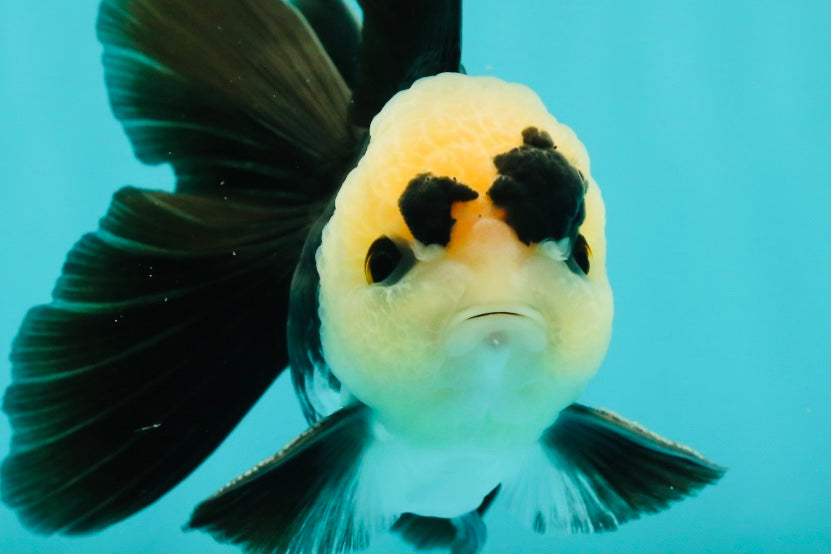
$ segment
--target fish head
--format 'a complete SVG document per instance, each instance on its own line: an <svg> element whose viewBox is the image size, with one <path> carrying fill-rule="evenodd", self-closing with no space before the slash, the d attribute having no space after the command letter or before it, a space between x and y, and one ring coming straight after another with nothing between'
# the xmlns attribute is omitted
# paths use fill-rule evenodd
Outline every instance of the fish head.
<svg viewBox="0 0 831 554"><path fill-rule="evenodd" d="M533 440L580 394L604 358L611 332L612 297L606 273L605 210L599 189L591 176L587 152L570 128L558 122L529 88L490 77L443 74L422 79L392 98L371 124L368 148L339 191L333 215L325 227L317 254L321 339L325 360L346 391L375 410L381 423L393 430L424 440L463 440L496 441Z"/></svg>

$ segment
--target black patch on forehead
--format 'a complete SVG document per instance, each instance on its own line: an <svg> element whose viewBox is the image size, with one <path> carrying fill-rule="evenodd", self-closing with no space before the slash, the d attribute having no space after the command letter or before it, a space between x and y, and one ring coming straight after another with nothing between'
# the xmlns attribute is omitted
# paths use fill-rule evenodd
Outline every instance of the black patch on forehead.
<svg viewBox="0 0 831 554"><path fill-rule="evenodd" d="M558 152L549 134L534 127L529 127L522 131L523 145L495 157L494 162L499 174L488 193L495 205L506 211L506 223L512 227L521 241L527 244L540 242L547 239L554 240L570 237L572 241L576 238L577 230L585 217L584 200L586 185L581 173L569 164L563 155Z"/></svg>
<svg viewBox="0 0 831 554"><path fill-rule="evenodd" d="M542 131L535 127L528 127L522 131L523 141L524 145L543 149L548 148L555 148L552 138L546 131Z"/></svg>
<svg viewBox="0 0 831 554"><path fill-rule="evenodd" d="M478 193L469 187L459 183L454 179L447 177L437 177L428 173L418 175L412 179L399 200L399 208L406 223L412 233L417 240L426 245L435 244L446 246L450 239L450 234L452 226L455 221L451 216L451 207L454 202L461 201L469 201L478 197Z"/></svg>

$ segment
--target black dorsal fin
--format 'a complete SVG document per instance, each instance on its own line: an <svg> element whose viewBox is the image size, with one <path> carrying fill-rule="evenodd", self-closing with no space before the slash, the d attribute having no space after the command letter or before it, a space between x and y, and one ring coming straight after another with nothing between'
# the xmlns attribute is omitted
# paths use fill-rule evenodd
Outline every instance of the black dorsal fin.
<svg viewBox="0 0 831 554"><path fill-rule="evenodd" d="M372 118L395 93L409 87L416 79L444 72L459 72L461 68L461 0L414 0L399 2L391 2L387 0L358 0L364 12L361 54L351 113L352 120L356 125L367 127Z"/></svg>

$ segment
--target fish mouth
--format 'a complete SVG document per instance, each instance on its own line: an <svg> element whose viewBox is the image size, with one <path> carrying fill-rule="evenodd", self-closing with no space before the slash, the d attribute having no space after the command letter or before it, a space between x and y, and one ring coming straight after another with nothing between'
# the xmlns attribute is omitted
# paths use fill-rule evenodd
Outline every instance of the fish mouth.
<svg viewBox="0 0 831 554"><path fill-rule="evenodd" d="M492 315L508 315L522 317L524 317L515 312L503 311L492 311L474 315L467 318L468 320L482 317L486 317Z"/></svg>
<svg viewBox="0 0 831 554"><path fill-rule="evenodd" d="M452 356L462 355L470 351L484 348L493 349L502 349L507 348L534 351L542 350L548 342L545 321L538 311L526 305L481 305L462 309L450 321L446 328L445 337L445 351Z"/></svg>
<svg viewBox="0 0 831 554"><path fill-rule="evenodd" d="M451 320L447 329L452 329L463 322L476 319L494 316L510 316L514 317L527 318L544 328L545 322L542 316L537 310L525 305L495 305L493 306L473 306L460 310Z"/></svg>

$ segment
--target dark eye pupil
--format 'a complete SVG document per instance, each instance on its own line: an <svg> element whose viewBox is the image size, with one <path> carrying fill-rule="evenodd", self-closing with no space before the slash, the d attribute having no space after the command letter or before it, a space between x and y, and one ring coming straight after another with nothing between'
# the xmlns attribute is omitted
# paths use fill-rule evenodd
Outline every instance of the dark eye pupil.
<svg viewBox="0 0 831 554"><path fill-rule="evenodd" d="M572 257L575 263L583 273L587 275L590 267L589 260L589 247L586 240L582 235L578 235L572 251Z"/></svg>
<svg viewBox="0 0 831 554"><path fill-rule="evenodd" d="M368 250L365 262L365 272L368 284L393 284L401 278L413 264L414 258L413 254L405 244L394 240L386 236L382 236L374 241Z"/></svg>

